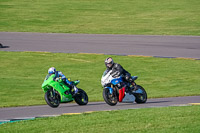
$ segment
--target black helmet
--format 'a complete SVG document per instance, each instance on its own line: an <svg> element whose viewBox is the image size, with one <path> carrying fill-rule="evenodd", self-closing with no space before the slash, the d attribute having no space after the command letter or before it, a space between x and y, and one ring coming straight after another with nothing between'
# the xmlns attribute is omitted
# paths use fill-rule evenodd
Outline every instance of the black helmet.
<svg viewBox="0 0 200 133"><path fill-rule="evenodd" d="M112 68L112 67L114 63L113 59L110 57L106 59L105 62L105 66L108 68Z"/></svg>

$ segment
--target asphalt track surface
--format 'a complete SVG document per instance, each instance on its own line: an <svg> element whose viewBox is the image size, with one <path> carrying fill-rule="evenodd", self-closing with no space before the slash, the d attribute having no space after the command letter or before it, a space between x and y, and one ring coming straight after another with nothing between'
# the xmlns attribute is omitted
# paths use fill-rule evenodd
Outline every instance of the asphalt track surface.
<svg viewBox="0 0 200 133"><path fill-rule="evenodd" d="M195 58L200 59L200 36L154 36L132 35L119 35L85 34L73 34L43 33L20 33L0 32L0 42L5 48L0 48L0 50L9 51L47 51L51 52L74 53L101 53L105 54L128 55L136 55L153 56L170 57L174 57Z"/></svg>
<svg viewBox="0 0 200 133"><path fill-rule="evenodd" d="M74 53L101 53L105 54L128 55L139 55L159 57L179 57L200 59L200 36L154 36L132 35L105 35L83 34L65 34L47 33L49 34L41 33L20 33L0 32L0 51L46 51L51 52ZM60 115L68 113L81 113L91 111L114 110L126 109L145 108L155 107L176 106L189 105L193 103L199 104L200 100L200 96L190 96L188 97L159 98L153 99L148 99L147 103L143 104L129 103L119 103L115 106L110 106L103 102L90 102L85 106L80 106L76 104L62 104L57 108L52 108L47 105L38 106L16 107L4 108L0 108L0 121L13 120L41 117L49 116Z"/></svg>
<svg viewBox="0 0 200 133"><path fill-rule="evenodd" d="M200 96L189 96L187 97L180 97L164 98L148 99L147 103L143 104L129 103L118 103L117 105L113 106L108 105L104 102L90 102L86 105L84 106L80 106L75 103L72 103L62 104L57 108L51 108L50 106L46 105L37 106L17 107L4 108L0 108L0 121L3 120L22 119L30 118L34 117L35 118L39 117L54 116L60 115L68 113L80 113L94 111L101 111L129 109L144 108L160 107L173 106L183 106L195 104L195 103L200 102Z"/></svg>

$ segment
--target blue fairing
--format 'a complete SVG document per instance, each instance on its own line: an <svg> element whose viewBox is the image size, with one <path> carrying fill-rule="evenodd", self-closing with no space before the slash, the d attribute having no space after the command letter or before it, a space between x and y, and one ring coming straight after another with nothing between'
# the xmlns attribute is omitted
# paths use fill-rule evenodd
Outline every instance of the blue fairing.
<svg viewBox="0 0 200 133"><path fill-rule="evenodd" d="M118 85L116 84L123 82L122 77L114 79L110 82L114 85Z"/></svg>
<svg viewBox="0 0 200 133"><path fill-rule="evenodd" d="M109 89L110 94L114 93L113 92L113 89L110 87L105 87Z"/></svg>

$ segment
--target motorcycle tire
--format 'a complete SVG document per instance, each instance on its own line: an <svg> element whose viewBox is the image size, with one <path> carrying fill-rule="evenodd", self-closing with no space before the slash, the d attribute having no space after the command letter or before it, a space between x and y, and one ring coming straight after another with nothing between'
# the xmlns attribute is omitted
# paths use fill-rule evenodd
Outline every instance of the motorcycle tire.
<svg viewBox="0 0 200 133"><path fill-rule="evenodd" d="M88 97L87 93L83 90L79 88L78 87L78 91L74 98L75 102L79 105L87 105L88 101Z"/></svg>
<svg viewBox="0 0 200 133"><path fill-rule="evenodd" d="M136 87L136 92L139 88L140 89L142 90L142 94L140 93L136 93L134 94L136 98L135 101L135 102L139 104L142 103L146 103L147 99L147 94L145 90L142 86L138 85Z"/></svg>
<svg viewBox="0 0 200 133"><path fill-rule="evenodd" d="M58 93L54 93L55 95L53 98L52 95L53 90L51 90L53 89L49 90L46 92L44 98L45 96L45 100L48 105L53 108L55 108L59 106L60 102L60 97Z"/></svg>
<svg viewBox="0 0 200 133"><path fill-rule="evenodd" d="M104 88L103 91L103 96L104 100L108 105L112 106L116 105L118 101L117 96L111 95L113 96L111 96L108 88Z"/></svg>

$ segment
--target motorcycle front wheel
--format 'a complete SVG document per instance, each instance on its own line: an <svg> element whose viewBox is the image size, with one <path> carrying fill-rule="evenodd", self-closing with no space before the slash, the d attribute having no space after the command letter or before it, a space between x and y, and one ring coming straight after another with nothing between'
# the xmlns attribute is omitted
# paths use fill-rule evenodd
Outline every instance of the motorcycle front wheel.
<svg viewBox="0 0 200 133"><path fill-rule="evenodd" d="M74 98L75 102L80 105L86 105L88 102L88 98L87 93L83 90L79 88L78 87L78 91Z"/></svg>
<svg viewBox="0 0 200 133"><path fill-rule="evenodd" d="M55 108L59 106L60 102L60 97L58 93L57 93L52 89L51 89L46 92L44 98L45 96L45 100L48 105L53 108Z"/></svg>
<svg viewBox="0 0 200 133"><path fill-rule="evenodd" d="M116 95L110 94L110 92L108 88L104 88L103 91L103 96L104 100L108 105L113 106L117 104L118 100Z"/></svg>

